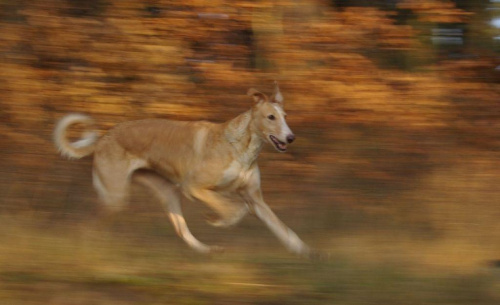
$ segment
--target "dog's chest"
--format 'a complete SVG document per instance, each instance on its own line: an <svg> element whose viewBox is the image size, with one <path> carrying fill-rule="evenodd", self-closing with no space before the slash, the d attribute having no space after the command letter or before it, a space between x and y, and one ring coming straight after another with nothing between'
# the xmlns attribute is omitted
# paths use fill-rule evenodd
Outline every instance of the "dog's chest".
<svg viewBox="0 0 500 305"><path fill-rule="evenodd" d="M238 187L248 182L251 175L251 171L249 168L242 165L237 161L232 161L229 166L224 169L222 176L219 181L217 185L220 187Z"/></svg>

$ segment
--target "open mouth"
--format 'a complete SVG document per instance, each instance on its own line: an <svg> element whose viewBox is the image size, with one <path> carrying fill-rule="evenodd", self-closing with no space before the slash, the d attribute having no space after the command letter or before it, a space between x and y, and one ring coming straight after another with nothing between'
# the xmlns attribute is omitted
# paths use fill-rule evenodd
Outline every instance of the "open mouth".
<svg viewBox="0 0 500 305"><path fill-rule="evenodd" d="M271 135L269 137L277 150L281 152L285 152L287 148L287 144L278 140L275 136Z"/></svg>

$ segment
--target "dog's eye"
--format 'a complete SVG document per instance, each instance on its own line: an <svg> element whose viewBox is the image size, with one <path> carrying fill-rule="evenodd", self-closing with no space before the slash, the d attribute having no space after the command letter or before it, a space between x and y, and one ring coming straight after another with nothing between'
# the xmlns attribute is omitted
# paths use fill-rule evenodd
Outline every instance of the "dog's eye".
<svg viewBox="0 0 500 305"><path fill-rule="evenodd" d="M269 115L267 118L270 120L275 120L275 116L273 115Z"/></svg>

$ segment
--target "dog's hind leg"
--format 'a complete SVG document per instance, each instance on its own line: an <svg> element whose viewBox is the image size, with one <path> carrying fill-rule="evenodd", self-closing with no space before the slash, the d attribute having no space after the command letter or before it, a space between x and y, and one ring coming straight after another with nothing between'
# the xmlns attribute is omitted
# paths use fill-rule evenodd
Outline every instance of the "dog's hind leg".
<svg viewBox="0 0 500 305"><path fill-rule="evenodd" d="M187 226L181 207L180 192L174 185L156 173L148 171L138 171L133 176L134 181L146 186L151 189L160 201L165 210L179 237L181 237L190 247L199 252L204 253L217 252L222 250L222 248L215 246L209 246L201 242L194 237Z"/></svg>
<svg viewBox="0 0 500 305"><path fill-rule="evenodd" d="M92 175L93 175L93 184L99 196L100 201L104 204L105 212L113 212L122 210L126 203L128 198L129 186L130 183L128 174L120 171L102 173L94 168Z"/></svg>
<svg viewBox="0 0 500 305"><path fill-rule="evenodd" d="M147 165L145 161L127 155L126 151L120 149L118 145L109 144L110 149L99 149L95 152L93 172L93 184L105 208L104 212L113 212L121 210L126 206L128 199L131 174L136 170Z"/></svg>

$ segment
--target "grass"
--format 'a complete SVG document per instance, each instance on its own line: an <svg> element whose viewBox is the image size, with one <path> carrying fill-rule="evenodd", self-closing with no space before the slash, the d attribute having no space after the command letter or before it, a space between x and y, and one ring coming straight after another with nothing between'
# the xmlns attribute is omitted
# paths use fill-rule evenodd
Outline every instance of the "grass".
<svg viewBox="0 0 500 305"><path fill-rule="evenodd" d="M327 262L311 262L290 256L280 247L254 234L247 235L248 243L240 243L229 252L220 256L208 257L195 254L171 235L147 234L148 223L142 223L141 230L125 229L119 225L110 225L105 231L93 231L81 224L57 224L47 225L42 221L20 216L7 218L2 216L0 254L0 298L3 304L110 304L311 304L498 304L499 295L494 292L499 280L494 274L478 268L468 272L456 272L451 269L430 270L422 272L400 259L389 261L366 261L359 255L336 254ZM243 225L243 231L251 228L255 224L251 221ZM150 229L157 230L157 224L151 224Z"/></svg>

